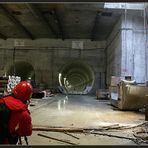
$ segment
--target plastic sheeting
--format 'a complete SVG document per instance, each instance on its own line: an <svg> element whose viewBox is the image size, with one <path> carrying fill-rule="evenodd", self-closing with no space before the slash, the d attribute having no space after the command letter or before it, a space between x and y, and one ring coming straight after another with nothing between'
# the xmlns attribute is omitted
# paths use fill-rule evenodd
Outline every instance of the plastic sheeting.
<svg viewBox="0 0 148 148"><path fill-rule="evenodd" d="M111 104L117 107L122 110L137 110L144 107L145 103L145 95L148 95L148 88L147 86L143 86L127 83L123 81L116 86L112 86L109 88ZM115 99L114 97L115 95Z"/></svg>

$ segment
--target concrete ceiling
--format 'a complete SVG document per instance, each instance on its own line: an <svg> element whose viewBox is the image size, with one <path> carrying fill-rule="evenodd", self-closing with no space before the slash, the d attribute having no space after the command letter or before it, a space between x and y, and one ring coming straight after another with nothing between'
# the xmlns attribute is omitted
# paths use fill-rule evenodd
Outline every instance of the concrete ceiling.
<svg viewBox="0 0 148 148"><path fill-rule="evenodd" d="M112 31L113 27L119 18L122 13L112 11L108 9L104 9L104 3L100 2L101 3L84 3L86 4L79 3L75 4L69 3L17 3L13 4L7 3L0 4L0 38L4 39L11 38L27 38L32 39L43 38L68 39L82 39L101 40L105 40L108 36L111 31Z"/></svg>

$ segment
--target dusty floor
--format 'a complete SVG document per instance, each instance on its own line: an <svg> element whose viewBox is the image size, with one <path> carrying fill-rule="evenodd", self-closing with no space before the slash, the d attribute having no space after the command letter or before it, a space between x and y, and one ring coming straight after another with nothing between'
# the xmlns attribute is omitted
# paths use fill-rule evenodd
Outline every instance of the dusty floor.
<svg viewBox="0 0 148 148"><path fill-rule="evenodd" d="M82 95L84 96L76 95L69 96L59 95L54 96L56 97L51 97L43 99L32 99L31 104L35 106L29 106L32 116L33 127L59 127L68 128L66 127L75 128L96 128L102 126L135 126L141 124L145 122L145 115L139 112L125 111L120 111L111 106L109 100L97 100L95 96L90 96ZM137 145L134 141L129 139L97 134L83 133L69 133L75 137L70 136L63 132L39 131L33 131L32 136L28 137L29 145L70 145L74 144L79 145ZM132 130L115 130L109 131L109 130L102 133L118 136L132 137ZM39 136L38 134L41 134L55 138L67 141L73 143L71 144Z"/></svg>

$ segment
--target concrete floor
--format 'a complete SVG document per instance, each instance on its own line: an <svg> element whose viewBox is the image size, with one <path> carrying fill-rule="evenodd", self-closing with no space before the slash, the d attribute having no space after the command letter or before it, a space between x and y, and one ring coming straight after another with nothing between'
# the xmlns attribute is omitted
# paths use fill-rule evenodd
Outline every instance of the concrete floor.
<svg viewBox="0 0 148 148"><path fill-rule="evenodd" d="M68 96L60 95L56 95L56 96L43 99L32 99L31 104L36 106L29 106L30 111L31 111L33 126L44 126L67 127L81 127L83 128L104 126L120 124L118 125L123 126L134 126L143 123L145 120L145 115L139 112L127 111L120 111L111 106L109 100L97 100L95 96L91 96L83 95L84 96L76 95ZM29 143L31 145L69 145L69 144L46 138L38 136L37 134L40 133L56 138L60 139L67 140L78 145L136 145L133 141L125 139L99 135L90 134L76 133L70 133L73 135L79 138L79 139L74 138L70 136L60 132L53 132L33 131L32 136L28 137ZM118 131L106 132L116 135L130 136L132 134L131 131L121 130L123 131Z"/></svg>

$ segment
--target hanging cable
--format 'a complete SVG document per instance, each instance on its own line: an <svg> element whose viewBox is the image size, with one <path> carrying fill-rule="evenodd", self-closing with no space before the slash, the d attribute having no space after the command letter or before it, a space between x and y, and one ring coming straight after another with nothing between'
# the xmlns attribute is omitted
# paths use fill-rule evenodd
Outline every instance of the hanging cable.
<svg viewBox="0 0 148 148"><path fill-rule="evenodd" d="M124 53L125 57L124 58L125 62L124 69L124 76L127 75L127 43L126 34L127 20L127 7L125 2L125 6L124 17L124 21L125 29L125 33L124 37L125 43Z"/></svg>
<svg viewBox="0 0 148 148"><path fill-rule="evenodd" d="M144 26L143 24L144 30L144 40L145 54L145 81L148 81L147 70L147 48L146 44L147 42L147 34L146 23L147 25L146 18L146 6L144 2L143 16L144 20L143 19Z"/></svg>

